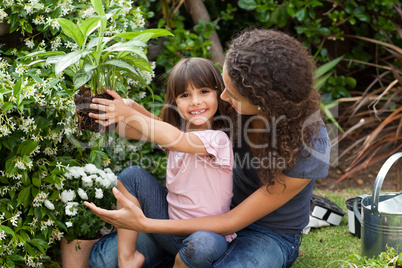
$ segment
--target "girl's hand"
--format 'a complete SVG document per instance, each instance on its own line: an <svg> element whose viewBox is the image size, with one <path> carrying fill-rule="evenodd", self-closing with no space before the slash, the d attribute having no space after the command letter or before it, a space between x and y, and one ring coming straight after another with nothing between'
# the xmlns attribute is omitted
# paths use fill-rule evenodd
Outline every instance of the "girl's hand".
<svg viewBox="0 0 402 268"><path fill-rule="evenodd" d="M105 222L109 223L118 228L122 228L142 232L144 232L146 224L145 223L147 218L146 218L141 209L123 195L117 188L113 188L113 193L117 200L122 206L122 208L117 210L108 210L97 207L95 204L84 201L84 204L96 215Z"/></svg>
<svg viewBox="0 0 402 268"><path fill-rule="evenodd" d="M90 117L97 119L96 122L106 127L107 126L120 121L123 121L132 114L133 109L128 105L127 105L125 100L120 97L115 91L107 90L105 91L114 98L114 100L100 99L95 98L91 101L94 103L99 103L97 104L90 104L90 108L105 112L101 114L88 113Z"/></svg>

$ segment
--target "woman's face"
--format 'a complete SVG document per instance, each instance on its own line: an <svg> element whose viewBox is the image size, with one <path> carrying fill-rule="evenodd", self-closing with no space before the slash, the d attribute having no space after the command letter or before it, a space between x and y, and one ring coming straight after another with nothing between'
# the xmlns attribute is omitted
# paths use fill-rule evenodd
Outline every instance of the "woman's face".
<svg viewBox="0 0 402 268"><path fill-rule="evenodd" d="M225 88L221 95L221 99L231 104L233 108L238 112L236 113L247 115L255 115L260 114L263 112L259 110L258 111L258 106L251 104L248 98L244 96L240 95L240 93L233 87L231 79L228 74L226 67L224 64L223 69L223 79L225 86Z"/></svg>

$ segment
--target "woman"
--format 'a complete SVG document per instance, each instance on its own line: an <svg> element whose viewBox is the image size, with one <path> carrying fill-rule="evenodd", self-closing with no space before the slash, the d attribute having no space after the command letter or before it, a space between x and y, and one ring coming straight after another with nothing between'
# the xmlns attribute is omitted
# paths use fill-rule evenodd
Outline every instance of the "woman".
<svg viewBox="0 0 402 268"><path fill-rule="evenodd" d="M137 242L138 249L154 256L157 261L149 266L154 266L168 255L156 234L166 234L187 235L203 230L224 235L236 233L238 237L229 244L227 251L212 267L288 267L297 259L302 229L308 224L310 203L314 182L327 176L330 146L330 142L319 112L319 94L313 89L314 65L311 57L304 46L295 39L281 32L263 29L254 29L245 31L233 39L227 52L223 69L223 77L226 88L221 95L222 99L230 103L240 116L233 119L235 164L233 172L233 197L230 211L220 215L181 220L169 220L153 219L144 214L140 209L114 189L115 196L122 205L122 209L115 211L107 211L87 203L88 207L101 218L119 228L125 228L151 234L142 242L143 250ZM114 250L117 239L112 235L103 239L93 248L90 258L91 265L109 258L116 258ZM202 243L195 241L194 248L202 247Z"/></svg>

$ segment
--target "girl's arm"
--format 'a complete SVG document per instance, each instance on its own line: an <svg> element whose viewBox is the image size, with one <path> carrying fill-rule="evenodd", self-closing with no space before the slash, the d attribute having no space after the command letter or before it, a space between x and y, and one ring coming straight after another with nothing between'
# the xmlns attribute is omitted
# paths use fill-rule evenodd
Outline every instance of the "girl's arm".
<svg viewBox="0 0 402 268"><path fill-rule="evenodd" d="M106 112L102 114L96 114L90 113L89 116L99 120L97 122L105 126L118 122L124 124L142 134L141 139L157 143L166 149L195 154L208 154L203 143L196 135L189 133L185 133L179 130L175 127L167 123L144 114L132 108L125 104L123 99L114 91L107 91L115 100L95 99L92 102L100 104L91 104L91 108ZM131 134L130 130L126 130Z"/></svg>
<svg viewBox="0 0 402 268"><path fill-rule="evenodd" d="M100 218L118 228L123 228L148 233L160 233L180 235L186 236L196 231L205 230L217 233L223 235L227 235L238 231L242 229L266 215L274 211L286 203L304 188L311 180L305 179L292 178L282 174L280 181L286 185L285 188L277 179L274 185L269 187L269 192L264 185L252 194L235 208L223 214L190 219L174 220L161 220L146 218L140 208L139 208L121 194L117 189L113 189L115 195L118 201L122 203L122 208L118 210L105 210L97 207L92 203L85 202L85 205L93 211Z"/></svg>
<svg viewBox="0 0 402 268"><path fill-rule="evenodd" d="M133 139L147 141L147 139L141 133L130 127L122 122L119 122L116 127L116 133L117 133L121 136ZM124 104L130 107L139 112L145 116L147 116L156 120L161 120L161 119L153 114L137 103L133 100L129 99L123 99Z"/></svg>

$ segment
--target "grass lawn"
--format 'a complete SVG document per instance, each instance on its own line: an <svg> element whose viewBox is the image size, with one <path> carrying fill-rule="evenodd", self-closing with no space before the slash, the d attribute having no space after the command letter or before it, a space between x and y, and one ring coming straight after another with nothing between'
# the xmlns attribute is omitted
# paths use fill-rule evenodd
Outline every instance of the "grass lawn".
<svg viewBox="0 0 402 268"><path fill-rule="evenodd" d="M308 234L304 235L300 249L300 255L291 268L308 268L323 267L327 268L334 267L339 267L347 259L350 254L360 254L361 240L349 233L347 212L347 208L345 202L347 199L355 197L362 194L371 194L372 189L346 189L348 190L336 191L315 190L313 193L328 199L334 202L343 209L346 214L342 219L340 225L336 226L327 226L319 228L312 228Z"/></svg>

